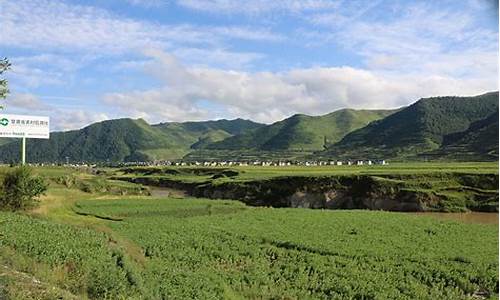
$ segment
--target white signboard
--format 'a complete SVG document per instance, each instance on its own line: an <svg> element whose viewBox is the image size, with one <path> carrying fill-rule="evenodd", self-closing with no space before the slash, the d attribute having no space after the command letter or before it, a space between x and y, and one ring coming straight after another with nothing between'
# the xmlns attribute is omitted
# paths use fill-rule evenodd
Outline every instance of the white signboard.
<svg viewBox="0 0 500 300"><path fill-rule="evenodd" d="M28 138L49 139L49 117L38 116L20 115L4 114L0 113L0 137Z"/></svg>

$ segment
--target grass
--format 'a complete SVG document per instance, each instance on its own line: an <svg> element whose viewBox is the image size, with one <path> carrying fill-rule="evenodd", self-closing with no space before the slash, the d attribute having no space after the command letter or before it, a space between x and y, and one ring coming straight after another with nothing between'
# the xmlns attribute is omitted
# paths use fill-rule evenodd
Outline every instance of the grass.
<svg viewBox="0 0 500 300"><path fill-rule="evenodd" d="M83 191L77 183L69 187L58 180L65 176L73 176L79 180L97 184L99 176L62 168L37 169L40 174L48 174L50 186L38 209L24 213L0 212L0 294L15 299L89 298L94 299L196 299L458 299L495 298L498 294L498 227L493 225L466 224L406 214L371 211L342 211L248 207L237 201L224 200L156 198L140 195L113 193L112 189ZM136 184L106 181L107 185L128 190L140 190ZM267 168L245 168L253 176L260 176ZM462 165L460 170L473 171L473 166ZM110 174L116 170L105 170Z"/></svg>

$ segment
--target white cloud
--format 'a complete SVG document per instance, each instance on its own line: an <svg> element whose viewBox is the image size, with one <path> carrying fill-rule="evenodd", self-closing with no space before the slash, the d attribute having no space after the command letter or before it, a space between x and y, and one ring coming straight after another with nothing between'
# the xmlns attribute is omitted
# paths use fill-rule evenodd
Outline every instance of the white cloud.
<svg viewBox="0 0 500 300"><path fill-rule="evenodd" d="M247 68L257 61L262 59L265 57L263 54L250 52L233 52L218 48L214 49L192 48L181 48L173 51L172 53L184 61L189 61L192 65L203 66L217 66L218 68L235 69Z"/></svg>
<svg viewBox="0 0 500 300"><path fill-rule="evenodd" d="M197 26L185 24L168 25L126 18L95 7L76 5L70 5L63 2L48 0L31 1L25 0L2 0L2 8L0 12L0 28L2 28L2 37L0 45L32 49L57 49L63 52L80 51L110 54L139 52L146 48L157 48L166 49L170 47L182 45L200 45L211 46L220 44L227 39L235 39L273 41L282 39L282 37L265 29L228 26Z"/></svg>
<svg viewBox="0 0 500 300"><path fill-rule="evenodd" d="M476 25L485 17L483 8L472 6L468 9L454 10L453 6L444 6L439 9L434 5L422 2L395 8L395 17L387 12L385 18L377 19L372 16L359 18L367 13L367 9L356 9L356 0L340 11L314 14L308 19L314 24L318 25L318 29L312 31L308 30L298 30L299 36L311 40L312 46L321 43L336 44L351 52L361 56L369 69L377 71L395 71L403 74L412 73L418 73L422 75L459 76L467 73L479 77L496 77L498 61L498 31L493 28Z"/></svg>
<svg viewBox="0 0 500 300"><path fill-rule="evenodd" d="M62 72L59 71L43 69L35 67L31 67L26 65L17 65L12 67L6 75L6 77L14 82L16 82L16 86L21 86L24 88L36 88L43 85L60 85L64 83L67 79ZM10 89L13 90L14 86Z"/></svg>
<svg viewBox="0 0 500 300"><path fill-rule="evenodd" d="M58 69L62 71L73 71L77 70L80 66L74 59L70 59L66 56L53 54L49 53L43 53L30 56L16 56L9 59L14 66L19 65L27 65L40 67L46 69Z"/></svg>
<svg viewBox="0 0 500 300"><path fill-rule="evenodd" d="M219 117L220 110L215 113L210 111L210 105L200 105L208 101L215 106L225 108L225 117L243 117L265 122L273 122L295 113L322 114L344 107L359 108L393 108L408 104L422 97L445 95L475 95L494 88L496 84L495 78L459 78L448 76L423 76L416 74L407 75L344 67L314 68L296 69L284 72L254 72L230 71L213 68L187 67L172 55L158 51L150 51L149 55L156 61L146 66L150 73L165 82L162 88L130 93L117 93L109 94L104 97L104 102L115 107L119 107L124 113L142 117L152 122L165 121L178 121Z"/></svg>
<svg viewBox="0 0 500 300"><path fill-rule="evenodd" d="M137 6L139 6L149 8L157 8L167 4L168 0L124 0L127 2L132 5Z"/></svg>
<svg viewBox="0 0 500 300"><path fill-rule="evenodd" d="M109 115L99 112L95 112L85 109L70 107L65 108L61 106L56 107L48 103L35 94L27 93L17 93L10 96L4 101L1 101L5 108L4 113L38 115L49 116L51 119L51 131L62 131L82 128L83 127L91 123L109 119Z"/></svg>
<svg viewBox="0 0 500 300"><path fill-rule="evenodd" d="M86 110L61 110L57 112L57 116L52 116L51 121L52 126L51 130L56 131L64 131L78 129L84 127L89 124L106 120L110 118L107 114L99 112L94 112Z"/></svg>
<svg viewBox="0 0 500 300"><path fill-rule="evenodd" d="M28 112L44 112L48 111L52 109L51 105L49 105L41 101L36 95L28 93L17 93L10 96L6 99L4 103L5 103L4 107L9 110L20 110Z"/></svg>
<svg viewBox="0 0 500 300"><path fill-rule="evenodd" d="M237 0L232 1L226 0L178 0L177 4L186 8L218 14L233 14L256 15L275 13L290 13L294 14L309 11L318 11L326 9L333 9L338 7L340 1L324 0L276 0L272 1L266 0L251 0L253 1Z"/></svg>

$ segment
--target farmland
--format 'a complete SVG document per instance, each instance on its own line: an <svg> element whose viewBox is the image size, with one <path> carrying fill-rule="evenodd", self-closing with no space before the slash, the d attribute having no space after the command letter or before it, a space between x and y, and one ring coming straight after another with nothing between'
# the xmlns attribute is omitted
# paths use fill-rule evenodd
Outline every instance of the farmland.
<svg viewBox="0 0 500 300"><path fill-rule="evenodd" d="M48 177L50 188L37 209L24 213L0 212L0 266L0 293L15 299L89 298L94 299L140 298L147 299L361 299L481 299L498 297L498 227L493 225L467 224L401 213L359 210L318 210L283 208L251 207L234 200L212 200L196 198L155 198L147 195L147 190L136 184L109 180L107 176L114 176L120 171L109 169L98 175L62 168L44 168L36 171ZM485 172L486 166L462 165L463 172ZM268 169L245 169L245 176L260 176ZM322 170L307 169L302 172L326 172Z"/></svg>

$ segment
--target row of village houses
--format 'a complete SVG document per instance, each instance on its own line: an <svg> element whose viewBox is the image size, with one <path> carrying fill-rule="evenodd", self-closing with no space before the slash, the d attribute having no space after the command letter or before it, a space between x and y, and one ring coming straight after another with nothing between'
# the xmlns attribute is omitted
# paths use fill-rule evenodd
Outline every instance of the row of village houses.
<svg viewBox="0 0 500 300"><path fill-rule="evenodd" d="M104 163L98 163L100 164L82 162L78 163L66 163L65 165L76 167L93 167L106 165L118 167L123 166L170 166L213 167L249 166L276 166L280 167L289 166L352 166L375 165L387 165L388 163L384 160L348 160L340 161L342 160L320 161L274 161L268 160L264 161L257 160L253 161L205 161L201 162L197 161L165 161L143 162ZM61 163L57 164L53 163L37 164L35 165L43 165L47 166L54 165L61 165Z"/></svg>
<svg viewBox="0 0 500 300"><path fill-rule="evenodd" d="M136 162L132 162L124 163L124 165L138 165L177 166L192 166L215 167L244 166L338 166L349 165L347 166L355 165L359 166L364 165L387 165L388 163L384 160L350 160L340 161L342 160L330 161L274 161L268 160L264 161L257 160L253 161L205 161L201 162L197 161L179 161L175 162L171 161L143 162L138 163Z"/></svg>

